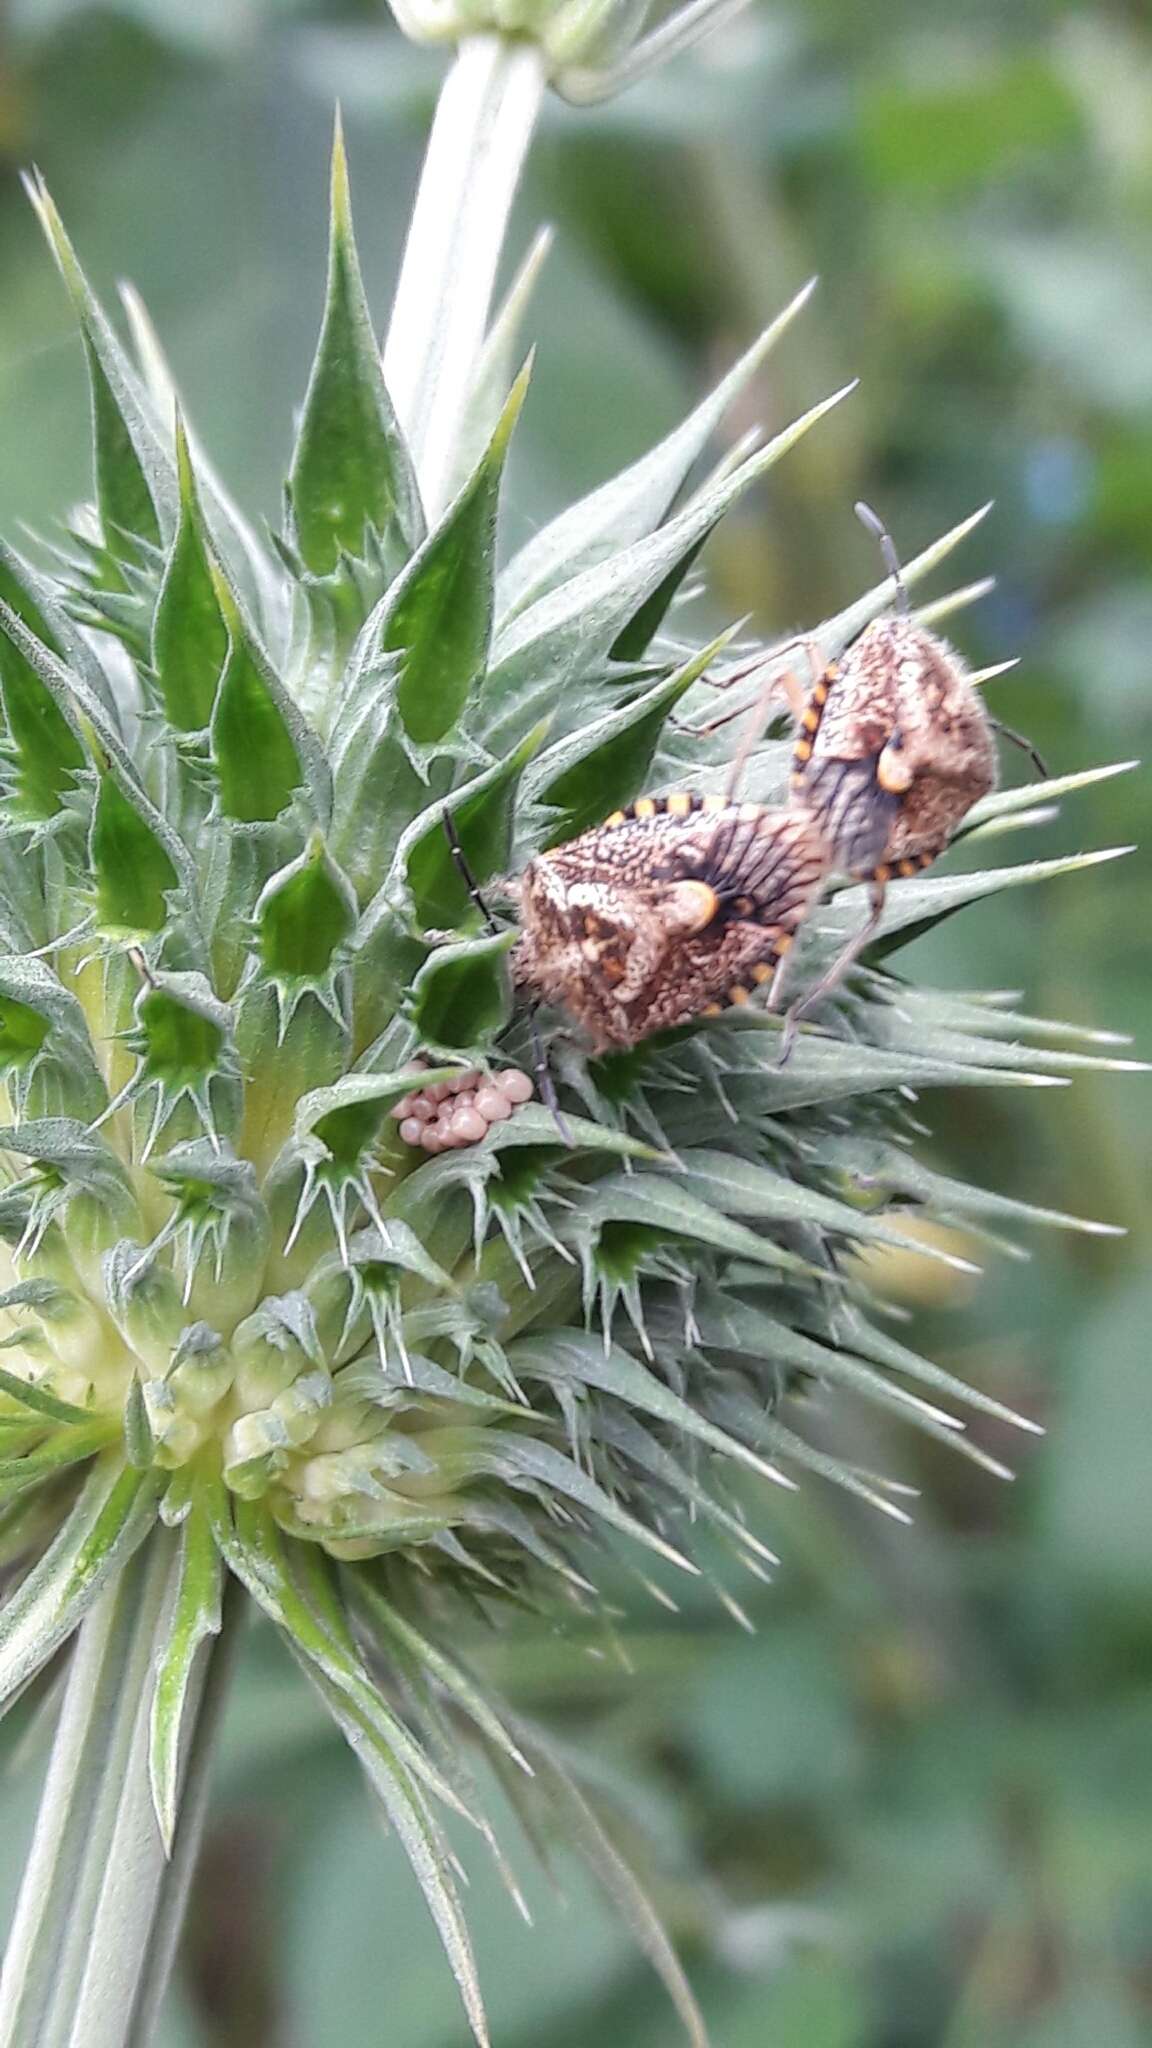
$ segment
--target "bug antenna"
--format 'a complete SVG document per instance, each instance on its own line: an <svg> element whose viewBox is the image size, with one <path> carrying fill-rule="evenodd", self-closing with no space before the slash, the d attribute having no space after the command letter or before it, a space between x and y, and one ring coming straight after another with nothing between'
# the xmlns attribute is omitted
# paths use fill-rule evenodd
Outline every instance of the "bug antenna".
<svg viewBox="0 0 1152 2048"><path fill-rule="evenodd" d="M442 813L442 823L454 863L472 902L481 913L490 934L495 935L499 929L472 871L461 844L454 817L446 806Z"/></svg>
<svg viewBox="0 0 1152 2048"><path fill-rule="evenodd" d="M895 586L897 611L906 618L910 611L909 599L900 561L891 534L875 511L864 502L857 502L854 508L856 515L867 530L879 544L885 564Z"/></svg>
<svg viewBox="0 0 1152 2048"><path fill-rule="evenodd" d="M1033 742L1024 735L1006 725L1002 721L990 717L989 722L994 730L1004 739L1017 747L1027 754L1035 770L1041 779L1048 779L1049 770L1044 758Z"/></svg>

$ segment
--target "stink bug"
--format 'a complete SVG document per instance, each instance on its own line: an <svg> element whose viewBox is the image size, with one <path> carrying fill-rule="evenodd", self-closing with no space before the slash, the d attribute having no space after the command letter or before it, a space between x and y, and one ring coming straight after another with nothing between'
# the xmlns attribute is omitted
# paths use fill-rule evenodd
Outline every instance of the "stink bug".
<svg viewBox="0 0 1152 2048"><path fill-rule="evenodd" d="M499 886L515 902L521 934L512 956L513 978L534 1001L558 1005L572 1017L596 1051L629 1048L652 1034L748 1001L755 986L774 983L796 930L818 897L828 871L828 854L818 825L806 812L732 801L720 796L675 792L663 797L643 797L576 839L534 857L520 876ZM488 908L471 880L450 818L444 821L458 864L484 916Z"/></svg>
<svg viewBox="0 0 1152 2048"><path fill-rule="evenodd" d="M800 923L820 894L829 864L819 825L801 809L785 810L676 791L666 797L644 797L579 838L534 858L513 885L522 933L512 958L514 976L530 994L562 1007L580 1024L594 1049L626 1048L652 1034L748 1000L754 986L772 981Z"/></svg>
<svg viewBox="0 0 1152 2048"><path fill-rule="evenodd" d="M944 851L973 804L997 786L998 774L994 735L997 731L1029 752L1041 775L1045 765L1028 741L990 717L962 659L946 642L913 619L898 557L888 531L868 506L856 505L857 515L880 542L894 585L896 610L870 623L838 662L820 668L808 646L812 674L807 691L793 673L782 680L798 723L790 776L790 802L814 820L828 848L831 867L869 885L870 905L866 922L788 1016L785 1057L799 1017L828 993L875 934L882 915L888 881L926 868ZM768 683L732 770L737 778L781 682L774 676Z"/></svg>

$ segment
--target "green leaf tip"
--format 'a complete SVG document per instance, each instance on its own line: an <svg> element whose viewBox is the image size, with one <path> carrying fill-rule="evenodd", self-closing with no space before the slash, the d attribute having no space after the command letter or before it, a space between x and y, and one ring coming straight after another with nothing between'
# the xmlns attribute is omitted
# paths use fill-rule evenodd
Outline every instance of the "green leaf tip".
<svg viewBox="0 0 1152 2048"><path fill-rule="evenodd" d="M176 413L175 436L179 497L179 518L157 596L152 633L152 665L166 717L178 732L192 732L207 728L229 648L229 628L221 588L231 598L222 574L215 566L205 528L188 440L182 417Z"/></svg>
<svg viewBox="0 0 1152 2048"><path fill-rule="evenodd" d="M540 721L508 756L466 783L421 814L401 839L395 866L410 896L418 924L424 928L452 928L464 922L474 911L471 896L459 870L445 828L445 815L450 811L455 833L474 880L481 885L507 871L514 837L515 808L522 773L547 736L547 721Z"/></svg>
<svg viewBox="0 0 1152 2048"><path fill-rule="evenodd" d="M173 1598L154 1675L149 1728L149 1769L155 1815L167 1857L172 1855L180 1807L181 1782L186 1761L186 1730L203 1672L203 1647L222 1630L224 1579L222 1562L208 1515L196 1501L182 1524Z"/></svg>
<svg viewBox="0 0 1152 2048"><path fill-rule="evenodd" d="M128 565L138 559L140 544L157 547L174 521L176 490L172 465L150 420L135 373L89 285L41 174L24 175L24 185L77 312L89 371L94 435L97 497L108 555Z"/></svg>
<svg viewBox="0 0 1152 2048"><path fill-rule="evenodd" d="M0 602L0 694L9 740L15 755L13 786L8 802L11 815L19 822L45 822L59 814L86 758L80 739L16 639L8 630L8 620L17 616Z"/></svg>
<svg viewBox="0 0 1152 2048"><path fill-rule="evenodd" d="M668 675L618 709L575 731L542 756L529 776L527 794L561 816L549 836L549 844L558 844L598 824L606 814L625 805L641 791L669 716L681 699L730 643L739 627L734 625Z"/></svg>
<svg viewBox="0 0 1152 2048"><path fill-rule="evenodd" d="M362 559L376 537L405 558L423 537L423 520L414 473L385 385L354 239L346 152L339 118L333 140L330 193L331 205L327 290L322 324L291 464L288 489L294 542L308 571L321 578L333 575L343 558Z"/></svg>
<svg viewBox="0 0 1152 2048"><path fill-rule="evenodd" d="M314 829L302 854L270 879L256 903L255 914L261 962L269 978L283 984L300 983L320 985L331 972L337 954L351 937L358 911L354 892L328 852L322 833Z"/></svg>
<svg viewBox="0 0 1152 2048"><path fill-rule="evenodd" d="M488 1045L509 1019L511 1004L506 958L518 934L511 930L439 947L420 968L413 982L408 1014L423 1040L433 1046L463 1051Z"/></svg>
<svg viewBox="0 0 1152 2048"><path fill-rule="evenodd" d="M217 772L219 806L225 817L239 824L269 823L284 812L306 779L296 737L285 711L284 699L267 662L242 625L234 598L220 574L213 570L213 585L229 630L229 648L211 713L211 748Z"/></svg>
<svg viewBox="0 0 1152 2048"><path fill-rule="evenodd" d="M381 648L401 654L396 702L406 731L415 742L426 744L442 739L455 725L486 666L493 625L496 528L500 486L506 452L526 395L532 367L529 359L515 381L488 446L476 468L388 596L380 636Z"/></svg>
<svg viewBox="0 0 1152 2048"><path fill-rule="evenodd" d="M103 935L120 939L146 937L162 931L168 922L168 893L178 886L179 876L168 851L110 773L101 771L89 840L89 855L96 884L95 903L97 928Z"/></svg>

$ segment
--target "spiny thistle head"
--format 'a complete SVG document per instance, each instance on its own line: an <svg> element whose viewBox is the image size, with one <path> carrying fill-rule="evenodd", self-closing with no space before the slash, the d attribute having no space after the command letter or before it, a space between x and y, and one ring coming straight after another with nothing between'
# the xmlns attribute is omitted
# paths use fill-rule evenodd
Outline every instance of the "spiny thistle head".
<svg viewBox="0 0 1152 2048"><path fill-rule="evenodd" d="M691 476L724 410L801 310L803 293L681 427L649 455L549 525L502 565L497 534L501 476L527 379L517 379L492 418L489 383L476 389L470 423L487 445L431 526L383 378L357 262L342 149L336 147L327 302L273 548L255 538L184 427L153 334L133 301L134 361L93 297L44 186L31 193L77 312L92 387L96 494L43 569L0 549L0 694L4 713L0 912L0 1055L4 1076L0 1537L23 1574L0 1620L0 1692L12 1699L75 1629L96 1594L159 1523L180 1532L180 1577L153 1707L152 1767L160 1826L172 1831L188 1676L231 1573L284 1635L361 1757L416 1866L480 2040L484 2021L438 1801L484 1822L450 1719L465 1721L529 1807L580 1800L536 1733L519 1729L442 1645L463 1614L492 1627L510 1610L593 1612L601 1549L662 1575L691 1570L700 1529L761 1575L772 1555L724 1484L730 1470L785 1488L808 1474L840 1483L902 1520L898 1489L809 1442L804 1419L818 1391L878 1402L983 1463L950 1404L1005 1414L872 1324L852 1254L860 1245L904 1246L906 1210L980 1226L1016 1207L938 1176L909 1155L910 1100L924 1086L1050 1082L1083 1057L1024 1045L1029 1024L992 999L940 995L896 980L891 952L967 901L1076 861L896 881L884 917L885 966L856 974L782 1068L777 1019L754 1009L596 1059L561 1031L550 1047L570 1144L545 1106L499 1076L532 1067L530 1020L508 979L513 930L486 930L452 855L445 811L479 885L507 875L651 786L721 790L726 739L694 730L746 656L685 644L681 585L717 520L828 409L825 403L695 485ZM463 1078L489 1108L432 1156L399 1127ZM1089 776L982 802L966 829L986 840ZM809 921L801 973L817 975L858 915L843 895ZM885 605L883 585L812 635L830 659ZM788 747L768 739L748 764L753 795L783 790ZM906 568L912 586L968 531L963 526ZM667 1952L649 1936L686 2014L692 2007Z"/></svg>

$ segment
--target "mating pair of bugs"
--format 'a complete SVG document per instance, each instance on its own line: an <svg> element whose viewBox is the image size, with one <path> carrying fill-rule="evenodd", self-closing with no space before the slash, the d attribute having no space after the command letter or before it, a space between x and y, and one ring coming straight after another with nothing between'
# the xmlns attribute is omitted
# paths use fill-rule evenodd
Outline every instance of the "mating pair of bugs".
<svg viewBox="0 0 1152 2048"><path fill-rule="evenodd" d="M768 984L768 1007L778 1005L786 953L835 872L868 885L869 915L822 976L786 1013L780 1059L788 1058L801 1017L831 992L880 926L888 881L926 867L943 851L970 808L998 779L993 730L1020 739L991 720L963 663L950 647L912 618L898 560L888 531L866 506L856 511L880 542L894 586L894 611L868 625L839 663L823 666L807 646L811 674L806 685L794 674L767 682L722 796L679 792L641 799L569 843L534 858L518 879L501 886L516 902L521 935L512 955L514 979L530 998L564 1009L596 1051L626 1048L658 1032L748 1001L756 985ZM783 686L797 722L787 805L775 808L739 799L740 780L774 693ZM445 825L463 867L452 822Z"/></svg>

